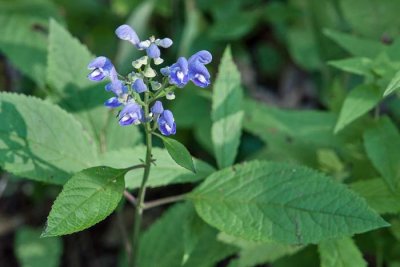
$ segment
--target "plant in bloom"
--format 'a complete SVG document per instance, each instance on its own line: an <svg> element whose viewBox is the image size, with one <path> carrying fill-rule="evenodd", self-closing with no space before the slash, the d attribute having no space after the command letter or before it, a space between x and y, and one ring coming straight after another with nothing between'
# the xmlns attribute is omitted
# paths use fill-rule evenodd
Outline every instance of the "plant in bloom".
<svg viewBox="0 0 400 267"><path fill-rule="evenodd" d="M185 87L189 82L193 82L197 86L203 88L208 87L212 81L206 65L212 61L212 56L210 52L203 50L196 53L187 59L180 56L174 64L161 68L159 74L155 68L165 62L161 56L161 49L169 48L174 42L169 38L157 39L153 36L146 40L141 40L133 29L128 25L122 25L117 28L115 32L118 38L130 42L136 49L145 51L146 55L133 61L132 63L133 69L128 75L124 76L119 73L109 59L103 56L98 57L88 64L88 69L92 71L88 74L88 78L93 81L97 82L105 80L110 81L106 85L104 90L114 93L112 97L105 101L104 105L109 108L121 108L118 116L119 124L123 126L153 123L151 129L158 129L162 135L168 136L176 134L176 125L173 114L170 110L164 109L161 99L175 100L174 89Z"/></svg>

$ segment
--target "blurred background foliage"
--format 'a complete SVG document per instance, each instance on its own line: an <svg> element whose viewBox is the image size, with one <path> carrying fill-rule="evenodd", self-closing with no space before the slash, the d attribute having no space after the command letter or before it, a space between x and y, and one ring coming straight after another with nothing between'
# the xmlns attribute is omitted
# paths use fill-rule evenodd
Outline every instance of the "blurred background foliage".
<svg viewBox="0 0 400 267"><path fill-rule="evenodd" d="M179 56L188 56L202 48L211 51L214 57L211 69L214 79L223 50L229 43L242 76L242 83L246 93L244 129L238 160L257 158L297 162L316 168L329 174L341 181L345 179L352 181L378 177L377 172L368 160L362 145L362 133L365 126L373 123L369 117L361 117L338 135L332 134L338 114L349 91L366 80L377 86L386 86L400 66L400 21L398 17L400 1L393 0L121 0L0 0L0 91L18 92L45 98L54 97L52 89L46 82L48 19L53 18L63 25L93 53L110 57L124 75L129 72L132 60L139 55L128 43L120 42L113 33L117 26L126 23L132 26L142 38L152 35L174 39L174 46L163 54L167 64L171 64ZM58 261L43 263L34 258L45 250L48 255L60 255L63 245L58 241L47 241L36 246L38 229L24 228L17 231L22 224L37 228L42 225L59 188L23 180L3 172L0 181L0 266L17 266L17 257L21 266L58 266ZM174 111L179 130L178 138L189 147L192 154L214 164L210 134L210 90L187 88L178 93L177 99L170 108ZM116 266L120 245L115 227L119 222L118 214L111 219L101 223L90 230L64 238L63 266ZM376 243L373 234L365 235L357 242L364 251L373 251L370 261L383 261L383 257L393 258L393 267L400 258L393 253L398 246L387 248L399 235L395 227L395 234L383 233L388 237ZM318 266L317 249L311 246L292 257L279 260L275 266ZM399 100L389 97L381 107L395 122L400 122ZM151 197L164 196L169 189L177 193L184 191L186 185L152 190ZM164 210L157 209L148 213L148 224ZM364 185L355 183L353 188L362 194ZM126 219L131 222L133 216L127 212ZM394 203L393 210L400 210L398 205ZM379 210L379 201L373 207ZM219 266L227 266L222 261ZM71 64L66 61L59 64Z"/></svg>

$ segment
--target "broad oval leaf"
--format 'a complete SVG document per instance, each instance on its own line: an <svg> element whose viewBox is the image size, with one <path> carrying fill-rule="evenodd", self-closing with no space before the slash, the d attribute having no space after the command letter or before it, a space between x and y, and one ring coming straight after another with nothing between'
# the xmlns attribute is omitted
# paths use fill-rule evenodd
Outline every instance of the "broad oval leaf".
<svg viewBox="0 0 400 267"><path fill-rule="evenodd" d="M64 184L71 175L73 173L97 164L97 158L93 141L88 136L82 127L73 117L58 107L40 99L16 94L4 93L0 93L0 165L7 171L19 176L50 183L60 184Z"/></svg>
<svg viewBox="0 0 400 267"><path fill-rule="evenodd" d="M153 158L155 161L151 168L150 175L147 184L148 187L157 187L174 184L185 183L193 183L204 179L216 170L213 167L203 161L194 158L193 162L196 170L196 174L177 164L171 157L165 149L157 148L152 149ZM128 148L120 150L108 152L101 156L101 164L117 168L127 168L135 164L139 164L144 159L146 151L146 146L137 146L133 148ZM125 179L126 187L133 189L140 186L143 175L143 169L137 169L126 174Z"/></svg>
<svg viewBox="0 0 400 267"><path fill-rule="evenodd" d="M83 230L101 221L111 214L117 206L122 196L125 187L124 176L129 169L115 169L108 167L101 166L86 169L74 175L64 186L62 191L57 198L53 205L47 220L47 225L41 237L64 235L69 234Z"/></svg>
<svg viewBox="0 0 400 267"><path fill-rule="evenodd" d="M192 192L188 197L194 202L198 214L207 222L227 234L249 240L258 241L267 241L272 240L289 244L300 244L317 243L324 239L333 238L360 233L388 225L378 214L368 207L365 201L343 185L338 183L318 172L301 166L293 166L285 164L254 161L217 172L208 177L205 182Z"/></svg>
<svg viewBox="0 0 400 267"><path fill-rule="evenodd" d="M174 161L181 166L195 173L196 172L191 155L184 145L174 139L162 136L162 135L157 134L155 135L161 138L166 149Z"/></svg>
<svg viewBox="0 0 400 267"><path fill-rule="evenodd" d="M243 113L242 107L243 97L240 74L233 60L230 48L227 47L222 58L217 79L213 88L212 107L212 119L213 123L211 133L216 159L219 167L222 168L232 165L236 157L237 151L240 141L242 127Z"/></svg>

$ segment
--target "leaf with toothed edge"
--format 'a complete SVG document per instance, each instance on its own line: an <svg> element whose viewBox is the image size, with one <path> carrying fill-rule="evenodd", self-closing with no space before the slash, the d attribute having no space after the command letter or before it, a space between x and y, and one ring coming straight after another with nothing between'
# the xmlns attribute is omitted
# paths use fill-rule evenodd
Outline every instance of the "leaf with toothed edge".
<svg viewBox="0 0 400 267"><path fill-rule="evenodd" d="M336 182L332 179L314 170L300 166L260 161L254 161L215 172L209 177L187 197L194 202L197 213L208 223L227 234L247 240L264 242L272 240L286 244L302 244L317 243L322 240L360 233L389 225L378 214L369 207L365 201L343 185Z"/></svg>
<svg viewBox="0 0 400 267"><path fill-rule="evenodd" d="M64 186L62 191L55 201L48 217L46 228L42 234L42 237L56 236L69 234L83 230L92 226L103 220L114 211L122 197L125 187L124 176L130 169L115 169L108 167L100 166L83 170L72 177Z"/></svg>

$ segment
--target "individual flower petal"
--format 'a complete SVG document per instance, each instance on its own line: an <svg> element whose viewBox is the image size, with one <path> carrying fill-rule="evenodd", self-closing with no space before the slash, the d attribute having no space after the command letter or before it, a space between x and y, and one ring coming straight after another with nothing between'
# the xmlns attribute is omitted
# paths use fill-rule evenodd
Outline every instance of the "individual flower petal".
<svg viewBox="0 0 400 267"><path fill-rule="evenodd" d="M128 89L126 85L120 80L116 79L118 80L113 81L105 86L106 91L111 91L118 97L119 97L123 94L127 93Z"/></svg>
<svg viewBox="0 0 400 267"><path fill-rule="evenodd" d="M161 101L156 101L153 106L152 105L151 112L154 114L158 114L158 115L162 113L163 113L164 109Z"/></svg>
<svg viewBox="0 0 400 267"><path fill-rule="evenodd" d="M160 50L156 44L152 43L146 50L147 55L151 58L159 58L161 54L160 51Z"/></svg>
<svg viewBox="0 0 400 267"><path fill-rule="evenodd" d="M144 40L146 41L141 41L138 45L137 47L142 50L145 49L149 48L151 44L152 43L148 40Z"/></svg>
<svg viewBox="0 0 400 267"><path fill-rule="evenodd" d="M130 102L122 109L119 115L119 125L124 126L132 124L140 124L143 118L143 111L141 107L137 104L133 102Z"/></svg>
<svg viewBox="0 0 400 267"><path fill-rule="evenodd" d="M134 30L128 25L125 24L118 27L115 32L119 39L126 40L130 42L134 45L138 45L140 42L140 40L138 36Z"/></svg>
<svg viewBox="0 0 400 267"><path fill-rule="evenodd" d="M153 61L154 59L154 64L157 65L159 65L163 63L165 61L161 58L154 58Z"/></svg>
<svg viewBox="0 0 400 267"><path fill-rule="evenodd" d="M174 84L181 88L186 85L189 80L189 75L188 63L185 57L180 57L177 62L170 67L170 73L169 75L170 79L169 79L171 84Z"/></svg>
<svg viewBox="0 0 400 267"><path fill-rule="evenodd" d="M207 69L203 64L198 61L193 61L189 66L189 77L190 79L195 85L203 88L209 86L210 82L210 75Z"/></svg>
<svg viewBox="0 0 400 267"><path fill-rule="evenodd" d="M170 74L170 67L165 67L160 69L161 74L165 76L169 76Z"/></svg>
<svg viewBox="0 0 400 267"><path fill-rule="evenodd" d="M115 108L121 105L122 104L117 97L113 97L109 99L103 104L107 107L111 108Z"/></svg>
<svg viewBox="0 0 400 267"><path fill-rule="evenodd" d="M100 81L107 77L108 77L114 72L116 73L115 69L113 65L109 59L103 56L99 57L98 57L91 61L88 65L88 69L92 71L92 72L88 74L88 78L91 80L96 81Z"/></svg>
<svg viewBox="0 0 400 267"><path fill-rule="evenodd" d="M212 57L211 53L205 50L201 50L203 51L200 51L191 56L188 61L189 61L189 64L195 61L197 61L203 64L207 64L211 62L212 61Z"/></svg>
<svg viewBox="0 0 400 267"><path fill-rule="evenodd" d="M168 136L174 134L176 134L176 126L172 112L168 110L164 110L160 117L159 117L157 121L159 128L160 131L163 135Z"/></svg>
<svg viewBox="0 0 400 267"><path fill-rule="evenodd" d="M132 86L133 89L138 93L142 93L146 91L147 91L147 87L143 80L144 79L139 78L135 80Z"/></svg>
<svg viewBox="0 0 400 267"><path fill-rule="evenodd" d="M143 74L143 75L148 78L152 78L156 76L156 73L154 69L153 69L149 66L148 65Z"/></svg>
<svg viewBox="0 0 400 267"><path fill-rule="evenodd" d="M162 39L157 41L156 43L157 45L162 47L165 48L169 48L173 43L173 41L169 38L164 38Z"/></svg>

